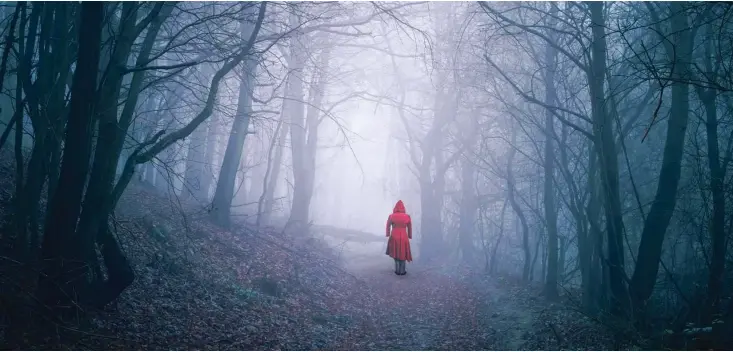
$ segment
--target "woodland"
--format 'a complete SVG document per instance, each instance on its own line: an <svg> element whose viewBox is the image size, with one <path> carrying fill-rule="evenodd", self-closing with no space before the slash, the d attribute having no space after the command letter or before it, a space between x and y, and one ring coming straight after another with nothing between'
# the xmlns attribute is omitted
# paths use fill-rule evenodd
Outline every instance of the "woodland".
<svg viewBox="0 0 733 352"><path fill-rule="evenodd" d="M733 347L733 21L733 6L726 2L432 2L361 2L36 1L0 3L0 349L191 350L714 350ZM404 200L415 231L407 276L395 276L385 250L384 223L397 200Z"/></svg>

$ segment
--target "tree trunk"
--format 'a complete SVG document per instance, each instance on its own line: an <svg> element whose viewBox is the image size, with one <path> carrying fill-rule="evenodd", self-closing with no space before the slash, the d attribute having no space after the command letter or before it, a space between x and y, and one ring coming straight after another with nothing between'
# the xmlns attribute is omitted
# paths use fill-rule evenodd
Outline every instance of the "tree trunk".
<svg viewBox="0 0 733 352"><path fill-rule="evenodd" d="M555 208L555 189L554 185L555 157L555 151L553 143L553 139L555 135L554 126L554 118L552 113L549 109L545 109L545 123L544 170L544 188L543 195L544 215L547 227L548 241L548 252L547 275L545 281L544 294L550 299L554 299L558 297L557 285L558 283L558 244L557 221L557 211ZM545 103L549 106L553 105L556 101L554 85L557 53L552 45L547 45L544 62L545 68L545 73L544 77L545 85ZM557 12L557 8L554 3L551 3L551 19Z"/></svg>
<svg viewBox="0 0 733 352"><path fill-rule="evenodd" d="M287 133L288 124L284 124L286 104L282 104L281 109L280 119L277 124L274 132L267 152L265 169L262 181L261 189L257 204L256 222L256 226L267 225L269 220L269 214L272 210L272 202L277 184L278 175L281 161L283 147Z"/></svg>
<svg viewBox="0 0 733 352"><path fill-rule="evenodd" d="M522 273L522 279L526 282L531 281L531 255L529 241L529 229L526 217L515 196L516 189L515 180L513 172L513 168L516 151L515 147L516 143L517 132L512 124L511 131L511 141L512 145L509 149L507 159L507 197L513 210L517 215L520 221L522 234L522 246L524 257L524 261Z"/></svg>
<svg viewBox="0 0 733 352"><path fill-rule="evenodd" d="M267 165L268 161L264 160L263 156L268 154L260 147L265 144L264 140L257 141L250 139L248 144L253 157L252 164L249 169L250 177L249 176L250 182L247 192L246 198L248 201L244 207L245 213L257 215L259 211L257 203L259 203L259 199L263 192L263 186L266 182L265 175L267 171ZM277 136L273 136L272 139L276 140Z"/></svg>
<svg viewBox="0 0 733 352"><path fill-rule="evenodd" d="M472 264L474 260L474 242L473 237L475 226L477 206L476 195L476 191L474 186L475 180L475 168L473 162L466 157L464 157L461 163L461 199L459 221L459 237L463 263Z"/></svg>
<svg viewBox="0 0 733 352"><path fill-rule="evenodd" d="M71 66L78 54L72 50L69 50L70 46L78 45L74 40L70 40L68 25L68 18L74 7L67 4L60 4L56 3L55 8L54 30L50 40L53 46L52 59L56 64L55 69L48 83L48 87L57 87L48 93L48 116L50 127L49 137L47 142L49 155L47 199L51 199L57 188L61 161L61 149L68 112L65 99L66 88L71 70ZM49 213L50 202L48 202L46 212Z"/></svg>
<svg viewBox="0 0 733 352"><path fill-rule="evenodd" d="M420 258L426 262L434 260L439 253L440 245L442 238L441 205L438 201L438 197L435 194L437 190L433 183L430 176L423 173L420 178L421 190L421 203L420 234L421 238L420 245ZM424 157L422 162L427 162Z"/></svg>
<svg viewBox="0 0 733 352"><path fill-rule="evenodd" d="M211 186L213 182L215 169L215 156L218 143L217 143L220 127L220 121L217 114L215 112L208 122L206 141L206 147L204 157L203 156L204 163L202 170L200 189L200 201L204 203L208 203Z"/></svg>
<svg viewBox="0 0 733 352"><path fill-rule="evenodd" d="M592 273L593 250L592 241L589 234L589 229L586 211L584 205L585 201L580 193L579 186L575 181L569 167L570 163L568 153L568 127L563 124L559 151L560 153L560 162L558 165L568 187L569 191L570 204L569 209L574 219L577 239L578 266L580 270L581 276L582 307L588 312L595 312L593 301L592 287L595 277ZM595 182L596 174L594 168L596 162L590 162L588 169L588 184ZM589 158L595 159L595 155L591 154ZM585 139L584 143L589 142Z"/></svg>
<svg viewBox="0 0 733 352"><path fill-rule="evenodd" d="M655 198L645 222L638 250L638 258L629 286L634 309L638 318L643 317L646 302L651 295L656 281L664 237L676 204L676 197L681 171L681 164L689 113L689 89L690 67L693 36L688 23L688 15L683 3L669 3L672 15L671 22L671 30L674 48L668 52L669 59L674 63L671 75L676 79L672 84L671 110L669 118L661 168Z"/></svg>
<svg viewBox="0 0 733 352"><path fill-rule="evenodd" d="M243 154L244 143L248 132L252 111L252 94L253 96L257 64L257 58L249 57L245 62L242 81L240 85L237 109L222 163L213 200L211 215L215 222L222 226L229 226L232 202L234 196L236 177ZM242 38L250 36L254 27L252 23L242 22ZM249 8L256 10L256 6Z"/></svg>
<svg viewBox="0 0 733 352"><path fill-rule="evenodd" d="M9 54L13 45L15 38L15 29L17 22L21 9L25 4L21 5L19 2L15 7L13 14L10 20L9 28L3 44L3 48L2 55L0 61L0 87L3 87L5 76L7 72L7 65Z"/></svg>
<svg viewBox="0 0 733 352"><path fill-rule="evenodd" d="M725 170L721 169L719 154L717 125L718 126L715 98L705 99L707 121L706 121L708 161L711 177L711 192L713 203L713 214L710 225L710 231L712 246L712 253L710 261L710 270L708 284L708 296L709 310L706 320L712 320L712 316L717 312L722 293L726 253L725 210L725 197L724 182Z"/></svg>
<svg viewBox="0 0 733 352"><path fill-rule="evenodd" d="M532 258L528 282L532 282L534 280L536 264L537 261L540 256L541 243L544 236L545 235L541 234L537 237L535 244L534 256Z"/></svg>
<svg viewBox="0 0 733 352"><path fill-rule="evenodd" d="M81 6L81 23L79 31L79 41L80 45L77 66L73 79L64 155L59 175L59 181L62 186L50 199L49 212L46 217L45 231L42 245L43 273L39 277L38 295L47 307L76 307L68 301L78 301L77 293L82 292L86 277L85 273L93 250L93 242L82 242L78 236L74 235L76 223L81 211L81 200L89 169L88 161L91 155L93 127L93 99L89 99L96 92L97 68L100 56L100 45L103 16L103 2L84 2Z"/></svg>
<svg viewBox="0 0 733 352"><path fill-rule="evenodd" d="M15 97L16 105L13 118L15 122L14 148L16 173L15 178L15 187L13 201L15 208L14 226L16 234L16 238L15 245L17 258L24 258L27 254L28 247L23 198L24 165L23 148L23 136L24 104L22 88L23 82L20 74L16 72L16 82ZM25 3L19 2L17 6L21 8L21 22L18 31L18 42L19 52L23 52L24 44L23 35L26 23L26 14ZM23 65L23 59L19 58L18 65Z"/></svg>
<svg viewBox="0 0 733 352"><path fill-rule="evenodd" d="M438 110L436 102L435 122L422 142L423 157L420 163L419 180L421 187L421 224L420 231L421 235L420 250L420 260L431 261L439 257L444 246L443 237L442 211L444 199L444 178L447 167L442 161L439 148L442 141L442 127L444 123L444 111Z"/></svg>
<svg viewBox="0 0 733 352"><path fill-rule="evenodd" d="M179 164L179 152L182 150L180 141L168 147L156 156L157 165L156 170L156 180L155 184L156 188L160 193L167 196L175 197L177 194L176 180L177 168ZM174 112L168 110L166 122L162 128L165 130L176 130L181 128L181 123L173 113ZM167 104L169 108L174 108L174 104Z"/></svg>
<svg viewBox="0 0 733 352"><path fill-rule="evenodd" d="M500 220L499 233L495 244L492 250L490 263L489 264L489 270L490 274L496 274L496 266L497 254L498 248L503 238L504 232L504 224L507 202L505 201L502 207L501 216Z"/></svg>
<svg viewBox="0 0 733 352"><path fill-rule="evenodd" d="M321 53L315 69L313 82L311 82L309 92L309 103L305 120L293 120L290 129L294 180L293 201L288 225L302 228L308 224L310 213L310 205L314 190L315 176L315 167L317 152L318 135L321 111L325 94L328 65L330 61L330 48L326 47ZM300 104L293 104L300 112L303 108Z"/></svg>
<svg viewBox="0 0 733 352"><path fill-rule="evenodd" d="M591 101L592 118L596 150L601 164L601 178L603 187L606 222L606 232L608 247L608 260L611 297L611 313L620 317L628 308L628 298L625 282L624 252L622 244L623 236L623 223L619 193L619 176L615 143L612 126L613 121L610 115L606 113L606 103L604 87L604 79L606 71L606 49L605 20L603 12L603 3L588 3L591 15L591 27L593 39L591 48L592 60L588 78Z"/></svg>
<svg viewBox="0 0 733 352"><path fill-rule="evenodd" d="M558 281L564 279L565 277L566 257L568 248L567 247L568 238L564 236L559 236L559 252L557 264L557 273Z"/></svg>
<svg viewBox="0 0 733 352"><path fill-rule="evenodd" d="M540 283L541 281L544 285L544 279L546 278L547 272L547 259L548 253L547 246L542 246L541 249L541 257L542 255L541 262L541 270Z"/></svg>
<svg viewBox="0 0 733 352"><path fill-rule="evenodd" d="M183 89L179 84L166 93L164 97L160 99L157 105L158 116L152 129L152 136L161 131L168 131L177 129L179 126L175 116L170 110L180 103ZM172 159L176 159L173 155L174 148L168 148L162 152L154 161L148 162L150 174L150 184L156 189L165 194L169 190L170 181L167 174L167 168L171 166L167 162Z"/></svg>
<svg viewBox="0 0 733 352"><path fill-rule="evenodd" d="M472 264L475 259L474 236L478 205L477 193L475 188L476 168L474 162L470 157L468 152L461 157L461 199L459 219L459 239L463 263ZM475 148L479 131L478 116L473 114L467 117L468 123L463 129L465 134L464 150L472 150Z"/></svg>
<svg viewBox="0 0 733 352"><path fill-rule="evenodd" d="M230 209L236 210L237 215L246 215L245 210L248 201L247 197L251 179L251 164L249 159L249 155L253 151L247 150L242 152L238 165L239 165L235 171L236 176L233 185L233 195ZM222 168L223 166L223 157L222 159Z"/></svg>
<svg viewBox="0 0 733 352"><path fill-rule="evenodd" d="M19 59L17 76L22 84L22 91L25 92L26 102L29 108L31 120L34 132L33 146L28 164L25 183L16 197L19 201L19 210L16 214L16 220L18 224L18 236L25 242L21 243L25 249L25 253L31 256L37 252L39 217L38 211L41 193L46 176L46 171L44 159L45 153L44 143L46 139L46 124L39 115L36 92L31 85L31 75L30 68L36 43L36 35L43 4L34 4L30 16L26 40L23 46L19 47L19 52L25 56Z"/></svg>
<svg viewBox="0 0 733 352"><path fill-rule="evenodd" d="M120 127L118 123L118 106L123 75L123 69L126 65L134 40L133 33L137 15L138 4L134 2L125 2L122 8L122 17L129 20L121 21L117 37L117 43L111 56L105 79L99 90L99 103L94 107L99 117L97 141L105 141L96 145L89 182L84 198L83 207L80 217L77 231L83 242L93 242L102 222L107 220L107 215L102 211L104 204L111 192L117 168L117 162L119 155L115 155L117 140L121 138Z"/></svg>
<svg viewBox="0 0 733 352"><path fill-rule="evenodd" d="M605 309L608 308L607 299L607 291L605 288L607 284L606 276L602 261L603 253L603 234L599 222L601 206L600 197L602 193L599 187L598 179L599 173L598 166L599 160L597 151L595 146L591 145L588 151L589 164L588 169L587 183L589 198L587 206L585 210L589 228L588 231L588 239L587 243L590 248L589 258L590 264L588 275L589 275L588 294L583 296L585 303L588 307L601 308Z"/></svg>
<svg viewBox="0 0 733 352"><path fill-rule="evenodd" d="M184 176L184 182L182 192L182 199L192 199L200 201L202 191L201 182L203 178L203 169L206 144L206 138L207 130L205 125L200 125L192 134L188 142L188 148L186 160L186 170Z"/></svg>
<svg viewBox="0 0 733 352"><path fill-rule="evenodd" d="M710 183L713 211L712 218L709 225L709 230L712 245L708 283L708 301L703 316L703 321L707 324L711 324L713 320L713 315L718 312L722 295L726 253L725 210L725 171L721 165L720 158L718 127L718 107L716 103L718 92L713 89L707 89L696 85L695 90L705 109L706 117L705 123L707 138L707 148L708 164L710 172ZM711 58L713 57L712 40L708 39L705 43L703 65L708 74L716 75ZM712 31L712 25L706 25L708 36Z"/></svg>
<svg viewBox="0 0 733 352"><path fill-rule="evenodd" d="M25 4L17 3L15 7L14 12L10 21L9 29L4 42L3 45L2 57L0 59L0 88L4 88L4 82L7 70L7 65L9 53L15 39L15 28L20 13L21 7L25 6ZM15 121L11 118L7 125L5 130L0 138L0 151L1 151L9 135ZM20 100L15 102L19 104ZM12 117L15 118L15 113Z"/></svg>
<svg viewBox="0 0 733 352"><path fill-rule="evenodd" d="M97 140L105 142L96 144L89 180L75 236L82 243L91 245L95 242L100 246L108 275L108 280L96 279L92 290L95 294L90 303L99 308L115 299L134 279L134 273L108 227L109 218L114 208L114 182L126 134L131 122L143 78L144 71L139 71L134 74L128 92L126 104L118 121L118 104L126 66L134 41L142 30L135 25L139 4L132 2L122 4L122 16L127 21L121 21L116 43L110 59L105 79L99 91L99 98L95 110L99 119ZM154 27L150 27L138 57L138 64L147 58L152 46L152 41L157 31ZM84 254L90 262L96 263L93 249ZM158 12L164 3L160 3L152 11Z"/></svg>
<svg viewBox="0 0 733 352"><path fill-rule="evenodd" d="M139 141L143 141L151 137L156 131L156 123L154 120L160 115L153 113L156 105L156 100L155 95L151 93L148 97L143 109L146 112L143 116L142 120L138 118L140 125ZM143 170L140 176L140 181L144 181L151 186L154 186L155 178L155 168L153 162L141 165L139 168ZM128 155L128 160L130 156Z"/></svg>
<svg viewBox="0 0 733 352"><path fill-rule="evenodd" d="M263 191L264 199L262 200L263 204L263 208L258 213L258 218L261 214L262 220L258 223L267 225L274 209L274 196L276 193L282 161L282 156L285 149L287 137L289 132L290 125L283 122L278 139L278 144L273 146L276 150L275 155L272 161L272 169L267 179L267 185ZM281 119L285 119L285 104L283 104L283 113Z"/></svg>
<svg viewBox="0 0 733 352"><path fill-rule="evenodd" d="M16 120L16 114L13 114L5 129L0 137L0 150L1 152L2 148L8 139L10 134L14 129L14 125Z"/></svg>
<svg viewBox="0 0 733 352"><path fill-rule="evenodd" d="M40 20L40 31L37 37L37 54L34 49L36 35L30 36L26 50L26 65L30 64L33 57L37 56L37 71L32 75L24 65L22 75L25 83L24 88L29 104L30 115L34 130L34 145L29 162L28 176L24 190L25 213L28 219L31 256L35 259L39 248L40 202L44 186L48 178L48 195L51 196L55 190L61 141L59 137L62 133L65 115L64 103L66 80L72 61L67 56L68 47L74 43L65 39L68 31L68 22L65 15L70 6L61 6L57 4L47 3L45 4L34 4L34 12ZM35 81L31 83L31 76L36 77Z"/></svg>

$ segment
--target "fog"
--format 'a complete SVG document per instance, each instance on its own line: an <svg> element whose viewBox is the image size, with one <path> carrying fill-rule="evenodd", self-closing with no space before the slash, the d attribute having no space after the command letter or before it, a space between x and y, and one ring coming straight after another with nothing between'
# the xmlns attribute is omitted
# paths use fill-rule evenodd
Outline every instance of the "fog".
<svg viewBox="0 0 733 352"><path fill-rule="evenodd" d="M372 22L359 26L359 31L370 34L348 38L331 50L328 67L316 67L327 76L326 95L320 108L323 120L319 127L318 151L316 156L314 195L310 203L311 223L333 226L378 234L383 233L387 217L398 199L408 203L409 212L419 218L419 185L410 172L408 149L409 138L395 105L396 97L394 91L400 87L428 87L434 84L433 69L424 63L429 58L432 43L427 33L419 29L401 28L385 20ZM286 176L277 187L276 198L281 198L280 214L287 216L292 198L292 180ZM252 138L257 149L242 169L267 162L260 159L266 152L271 135L260 137L259 133ZM410 20L430 25L431 8L442 5L435 3L420 9ZM405 103L416 104L431 100L429 88L424 96L413 90L403 93L412 96L412 100ZM430 119L428 111L411 112L410 123ZM238 194L253 186L250 178L239 189ZM268 87L263 89L263 95L271 95L273 91ZM389 28L398 29L388 34ZM258 124L254 115L253 124ZM244 196L241 203L247 203ZM256 101L253 109L258 109Z"/></svg>
<svg viewBox="0 0 733 352"><path fill-rule="evenodd" d="M609 349L718 349L733 342L733 259L733 176L733 28L728 3L706 2L110 2L15 2L0 6L0 206L0 310L0 331L10 346L29 349L87 348L77 334L98 339L88 344L100 349L324 349L328 350ZM117 326L124 337L111 344L101 338ZM397 324L387 329L373 329L385 321ZM400 333L405 326L417 328L406 337ZM58 336L45 339L52 327Z"/></svg>

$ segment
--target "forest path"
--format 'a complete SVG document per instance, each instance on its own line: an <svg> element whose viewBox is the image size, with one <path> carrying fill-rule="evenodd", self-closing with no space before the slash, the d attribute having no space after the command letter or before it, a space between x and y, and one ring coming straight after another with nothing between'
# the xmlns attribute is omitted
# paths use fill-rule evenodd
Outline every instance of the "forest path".
<svg viewBox="0 0 733 352"><path fill-rule="evenodd" d="M393 273L393 261L384 255L383 262L370 261L370 265L362 264L351 270L355 275L366 282L369 288L379 297L380 306L372 308L373 316L379 321L374 336L366 337L372 341L366 347L370 349L403 350L521 350L533 328L537 318L536 311L518 304L510 292L496 280L471 271L456 269L452 272L411 263L407 267L407 275L398 276Z"/></svg>

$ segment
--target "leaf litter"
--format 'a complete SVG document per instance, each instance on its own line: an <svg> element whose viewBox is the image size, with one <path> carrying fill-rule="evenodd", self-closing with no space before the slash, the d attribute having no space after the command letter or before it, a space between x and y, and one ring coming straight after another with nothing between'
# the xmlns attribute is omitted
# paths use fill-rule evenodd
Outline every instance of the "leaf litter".
<svg viewBox="0 0 733 352"><path fill-rule="evenodd" d="M115 227L121 244L136 273L136 279L114 304L101 311L89 312L90 321L74 341L65 341L63 346L33 346L57 349L146 350L409 350L608 349L611 343L607 332L594 323L561 309L548 309L536 290L497 279L468 268L434 269L410 263L407 276L393 275L390 259L382 254L384 265L355 271L348 271L344 262L349 257L318 240L302 241L272 229L256 229L238 222L230 232L207 222L205 212L188 210L185 222L176 206L147 187L135 184L123 196L116 216ZM548 321L556 327L553 333L546 328ZM559 342L557 334L568 336Z"/></svg>

